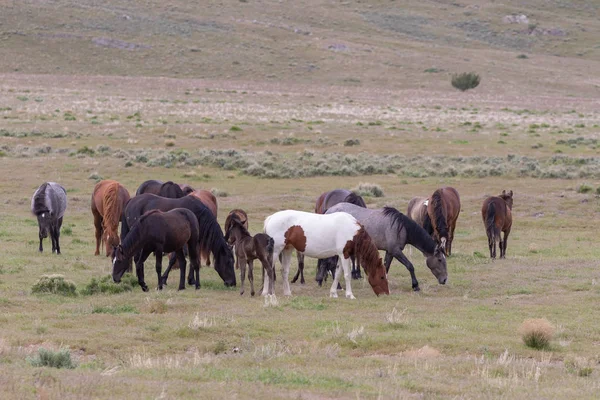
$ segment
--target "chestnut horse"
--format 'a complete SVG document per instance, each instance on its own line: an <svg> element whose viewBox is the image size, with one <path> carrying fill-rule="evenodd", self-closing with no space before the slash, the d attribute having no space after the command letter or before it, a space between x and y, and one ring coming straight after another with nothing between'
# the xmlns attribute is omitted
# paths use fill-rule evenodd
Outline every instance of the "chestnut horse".
<svg viewBox="0 0 600 400"><path fill-rule="evenodd" d="M190 271L194 277L196 290L200 288L199 273L200 264L197 251L199 239L199 223L194 213L188 209L182 208L176 208L166 212L155 209L147 212L140 217L129 232L122 244L113 248L113 280L118 283L129 265L129 259L135 254L141 254L136 261L136 271L139 283L143 291L149 291L144 279L144 262L153 251L156 258L156 271L158 278L158 289L162 290L163 286L162 273L162 261L163 253L175 252L181 264L179 290L185 289L185 257L183 253L183 247L187 244L190 260Z"/></svg>
<svg viewBox="0 0 600 400"><path fill-rule="evenodd" d="M197 198L211 211L215 218L217 218L218 209L218 205L217 200L213 193L207 190L200 189L198 190L194 190L188 193L189 196L192 196Z"/></svg>
<svg viewBox="0 0 600 400"><path fill-rule="evenodd" d="M445 187L436 190L430 197L428 201L427 210L433 232L434 239L438 242L445 251L446 255L450 257L453 238L457 219L459 215L461 206L458 192L453 187Z"/></svg>
<svg viewBox="0 0 600 400"><path fill-rule="evenodd" d="M284 295L292 295L288 278L290 263L293 249L303 253L307 256L317 258L327 258L338 254L341 266L338 264L330 291L330 297L337 297L337 286L343 268L346 287L346 297L351 299L355 298L352 292L350 270L350 258L353 254L357 258L367 274L369 283L376 295L389 294L388 282L385 268L377 248L366 231L352 215L342 212L323 215L292 210L288 210L275 213L265 219L263 231L274 239L273 266L281 253L282 257L283 285ZM263 295L274 296L273 276L269 273L265 278L265 284L263 290Z"/></svg>
<svg viewBox="0 0 600 400"><path fill-rule="evenodd" d="M121 219L126 204L130 198L129 191L118 182L113 180L103 180L96 184L91 199L91 209L94 219L96 242L96 246L95 255L99 255L100 242L104 242L106 247L106 257L110 256L113 248L119 244L118 224Z"/></svg>
<svg viewBox="0 0 600 400"><path fill-rule="evenodd" d="M323 193L317 198L315 206L315 213L320 214L325 214L328 209L336 204L344 202L356 205L360 207L366 208L366 204L362 197L347 189L335 189ZM331 269L325 267L337 265L338 259L324 261L319 258L317 269L316 280L321 287L323 280L327 277L326 273ZM298 265L298 270L292 280L292 284L296 282L299 276L301 285L305 283L303 272L304 268L304 257L301 253L297 253ZM360 268L356 268L354 260L352 260L352 279L362 279Z"/></svg>
<svg viewBox="0 0 600 400"><path fill-rule="evenodd" d="M508 194L503 190L501 195L489 197L484 200L482 208L482 217L488 239L488 243L490 252L490 256L492 259L496 258L496 241L499 240L500 258L505 258L506 254L507 240L511 230L512 222L513 192L512 189ZM501 237L501 232L504 232L504 238Z"/></svg>

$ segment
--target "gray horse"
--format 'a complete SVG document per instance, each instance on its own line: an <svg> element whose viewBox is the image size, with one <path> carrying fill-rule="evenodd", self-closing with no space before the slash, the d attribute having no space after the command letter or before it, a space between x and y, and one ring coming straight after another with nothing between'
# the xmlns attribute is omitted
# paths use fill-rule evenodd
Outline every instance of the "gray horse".
<svg viewBox="0 0 600 400"><path fill-rule="evenodd" d="M42 240L47 237L49 232L52 242L52 252L60 253L59 237L65 211L67 207L67 203L66 190L60 184L53 182L45 182L35 192L32 198L31 205L31 210L33 214L37 216L39 229L39 251L43 252Z"/></svg>
<svg viewBox="0 0 600 400"><path fill-rule="evenodd" d="M394 208L388 206L381 209L368 209L347 203L340 203L327 210L326 214L337 212L345 212L354 216L363 226L378 248L386 251L385 260L386 269L389 270L392 259L395 258L405 266L411 275L412 287L414 291L420 290L418 282L415 276L414 267L403 252L405 245L410 244L422 252L426 258L427 265L440 284L445 284L447 280L447 271L446 258L442 250L426 231L409 218Z"/></svg>

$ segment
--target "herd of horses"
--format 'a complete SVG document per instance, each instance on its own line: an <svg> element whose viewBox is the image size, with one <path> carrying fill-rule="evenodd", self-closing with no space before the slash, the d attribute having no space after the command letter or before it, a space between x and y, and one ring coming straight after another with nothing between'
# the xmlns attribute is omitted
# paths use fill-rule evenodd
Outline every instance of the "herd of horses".
<svg viewBox="0 0 600 400"><path fill-rule="evenodd" d="M456 224L461 208L460 197L456 189L449 187L437 189L428 197L415 197L409 203L406 215L392 207L368 209L363 198L348 190L337 189L323 193L316 201L314 213L292 210L279 211L265 218L263 232L252 236L248 230L248 215L244 210L234 209L227 216L223 231L217 220L217 200L210 191L194 189L188 185L150 180L142 183L132 198L124 186L113 180L102 180L95 185L91 200L91 209L94 221L96 242L95 255L99 255L102 243L113 264L112 280L119 282L125 272L130 271L134 262L139 285L145 291L149 290L144 278L144 262L154 252L159 291L167 282L171 268L180 268L179 289L185 289L186 255L189 260L188 284L200 288L200 266L202 261L210 266L212 253L214 267L226 286L236 286L235 265L240 272L242 295L247 271L252 295L254 297L253 260L260 260L263 272L262 296L274 296L275 264L278 259L282 266L283 294L291 295L289 273L293 250L297 253L298 270L291 282L296 282L298 278L304 283L304 255L318 259L316 279L320 286L330 273L334 277L329 296L336 297L342 272L346 283L345 293L347 298L354 298L350 281L362 278L361 266L375 295L389 294L387 274L394 258L404 265L410 273L413 291L420 290L413 266L403 250L408 243L425 255L427 265L440 284L445 284L448 280L446 257L451 255ZM32 197L31 210L38 220L40 245L38 251L43 252L42 240L50 234L53 252L60 254L60 230L67 205L66 189L54 182L45 182L37 189ZM496 242L500 242L500 259L506 256L507 239L512 225L513 192L503 191L500 195L486 198L481 210L491 258L496 258ZM167 269L162 273L163 254L170 254ZM380 258L379 250L385 250L385 259Z"/></svg>

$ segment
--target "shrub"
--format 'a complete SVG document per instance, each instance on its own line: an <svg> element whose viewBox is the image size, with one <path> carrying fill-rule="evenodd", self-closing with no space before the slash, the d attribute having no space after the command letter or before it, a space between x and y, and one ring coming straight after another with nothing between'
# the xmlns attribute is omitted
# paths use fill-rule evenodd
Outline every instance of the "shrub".
<svg viewBox="0 0 600 400"><path fill-rule="evenodd" d="M585 184L581 184L577 189L577 193L588 193L593 191L593 189L590 185L583 183Z"/></svg>
<svg viewBox="0 0 600 400"><path fill-rule="evenodd" d="M525 54L520 54L515 58L520 59L528 59L528 56Z"/></svg>
<svg viewBox="0 0 600 400"><path fill-rule="evenodd" d="M233 126L228 130L232 132L236 132L243 131L241 130L243 129L238 126L235 125Z"/></svg>
<svg viewBox="0 0 600 400"><path fill-rule="evenodd" d="M360 140L356 139L349 139L344 142L344 146L353 146L360 145Z"/></svg>
<svg viewBox="0 0 600 400"><path fill-rule="evenodd" d="M451 81L452 86L459 90L464 91L475 88L479 85L480 79L479 75L472 72L468 72L470 73L453 74Z"/></svg>
<svg viewBox="0 0 600 400"><path fill-rule="evenodd" d="M35 367L44 367L44 366L56 368L61 368L74 369L75 365L71 359L70 350L65 348L63 348L55 352L53 351L42 348L39 348L38 353L35 357L27 358L27 362L31 365Z"/></svg>
<svg viewBox="0 0 600 400"><path fill-rule="evenodd" d="M38 281L32 288L32 293L48 293L57 294L65 296L77 296L75 283L65 280L64 276L56 274L57 275L45 275L41 277Z"/></svg>
<svg viewBox="0 0 600 400"><path fill-rule="evenodd" d="M360 196L380 197L384 197L384 193L382 188L378 184L364 183L360 183L357 187L352 189L353 192Z"/></svg>
<svg viewBox="0 0 600 400"><path fill-rule="evenodd" d="M554 328L547 319L528 319L523 322L519 330L523 341L527 346L536 349L547 349L554 334Z"/></svg>
<svg viewBox="0 0 600 400"><path fill-rule="evenodd" d="M111 276L107 275L99 279L92 278L89 284L86 285L84 289L81 290L81 294L86 295L92 295L101 293L116 294L128 291L132 291L134 286L138 284L137 278L130 274L126 273L122 278L120 283L114 283Z"/></svg>

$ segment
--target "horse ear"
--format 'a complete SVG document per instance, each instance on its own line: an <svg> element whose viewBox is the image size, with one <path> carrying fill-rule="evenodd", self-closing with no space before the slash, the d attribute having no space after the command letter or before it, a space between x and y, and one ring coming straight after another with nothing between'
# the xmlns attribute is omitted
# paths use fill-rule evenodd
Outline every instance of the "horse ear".
<svg viewBox="0 0 600 400"><path fill-rule="evenodd" d="M513 197L513 192L512 189L509 193L510 197Z"/></svg>
<svg viewBox="0 0 600 400"><path fill-rule="evenodd" d="M506 195L506 191L504 189L502 192L502 195Z"/></svg>

